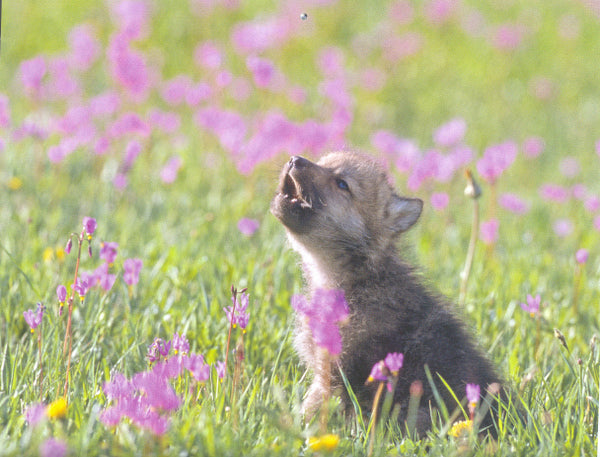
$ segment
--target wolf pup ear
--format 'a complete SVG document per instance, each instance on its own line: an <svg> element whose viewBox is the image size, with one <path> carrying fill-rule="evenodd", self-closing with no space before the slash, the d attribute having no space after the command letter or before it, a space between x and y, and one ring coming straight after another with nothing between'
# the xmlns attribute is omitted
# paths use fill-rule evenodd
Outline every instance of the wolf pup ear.
<svg viewBox="0 0 600 457"><path fill-rule="evenodd" d="M410 198L400 197L395 194L394 193L389 204L388 209L390 224L393 230L397 234L407 230L416 223L422 211L423 205L423 201L417 198Z"/></svg>

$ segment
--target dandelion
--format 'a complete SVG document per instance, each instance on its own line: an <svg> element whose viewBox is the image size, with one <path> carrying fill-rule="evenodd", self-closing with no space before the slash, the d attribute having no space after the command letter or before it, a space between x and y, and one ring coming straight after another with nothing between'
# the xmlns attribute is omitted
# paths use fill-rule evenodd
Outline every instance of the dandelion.
<svg viewBox="0 0 600 457"><path fill-rule="evenodd" d="M449 430L448 434L454 438L458 438L464 434L468 433L472 430L473 426L472 420L462 420L464 421L459 421L453 424L452 428Z"/></svg>
<svg viewBox="0 0 600 457"><path fill-rule="evenodd" d="M41 302L37 302L37 311L28 310L23 313L26 322L30 327L32 334L36 328L41 324L45 308Z"/></svg>
<svg viewBox="0 0 600 457"><path fill-rule="evenodd" d="M67 410L67 405L68 407L67 401L63 396L48 405L47 410L47 414L49 418L54 419L62 418L66 416Z"/></svg>
<svg viewBox="0 0 600 457"><path fill-rule="evenodd" d="M326 434L316 437L310 437L308 440L308 447L312 450L316 452L323 451L330 452L336 449L339 443L339 436L334 434Z"/></svg>
<svg viewBox="0 0 600 457"><path fill-rule="evenodd" d="M533 318L539 311L541 299L540 295L538 294L534 297L528 293L526 303L521 303L520 305L523 310L529 313Z"/></svg>

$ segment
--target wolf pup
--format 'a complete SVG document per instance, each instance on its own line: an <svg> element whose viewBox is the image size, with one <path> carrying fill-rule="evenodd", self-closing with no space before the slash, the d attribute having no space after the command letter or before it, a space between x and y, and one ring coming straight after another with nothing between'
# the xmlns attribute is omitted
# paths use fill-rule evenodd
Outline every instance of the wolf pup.
<svg viewBox="0 0 600 457"><path fill-rule="evenodd" d="M440 378L444 380L460 401L464 396L466 383L479 384L483 397L489 384L501 382L492 365L481 352L460 320L442 299L423 286L410 266L401 259L396 244L398 236L415 224L421 214L423 203L420 199L399 197L394 191L384 170L370 156L348 152L335 152L322 157L317 164L298 156L291 157L281 173L278 191L271 204L271 212L284 224L291 245L301 255L309 294L317 288L343 289L351 312L348 322L341 328L342 350L338 362L364 412L371 410L375 386L365 384L373 365L392 352L404 353L404 362L394 394L394 403L400 403L400 420L405 422L411 383L417 380L422 382L423 390L416 427L418 433L424 433L431 425L430 410L436 403L425 369L429 368L437 389L451 413L458 405ZM295 346L301 359L313 373L314 378L303 403L304 413L310 417L321 404L327 384L323 378L323 361L307 326L299 322L296 329ZM333 367L332 390L338 390L348 411L352 406L338 370ZM481 426L492 425L492 420L489 414Z"/></svg>

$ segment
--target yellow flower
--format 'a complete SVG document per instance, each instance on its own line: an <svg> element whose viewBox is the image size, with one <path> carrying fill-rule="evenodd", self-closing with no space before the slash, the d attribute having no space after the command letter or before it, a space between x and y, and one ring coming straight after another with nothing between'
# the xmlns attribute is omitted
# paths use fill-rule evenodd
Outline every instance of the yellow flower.
<svg viewBox="0 0 600 457"><path fill-rule="evenodd" d="M338 446L339 442L339 436L334 434L326 434L319 437L310 437L308 440L308 445L311 450L316 451L332 451Z"/></svg>
<svg viewBox="0 0 600 457"><path fill-rule="evenodd" d="M465 421L461 421L454 423L448 434L456 438L459 437L465 433L469 433L471 431L472 427L472 421L470 420L463 420Z"/></svg>
<svg viewBox="0 0 600 457"><path fill-rule="evenodd" d="M65 252L63 248L61 247L57 247L55 250L55 254L58 261L61 262L64 260L65 256Z"/></svg>
<svg viewBox="0 0 600 457"><path fill-rule="evenodd" d="M66 416L67 408L68 404L65 398L60 398L49 404L47 410L47 415L52 419L57 418L61 418Z"/></svg>
<svg viewBox="0 0 600 457"><path fill-rule="evenodd" d="M12 177L8 180L7 184L8 188L12 190L17 190L21 188L23 183L21 179L17 177Z"/></svg>
<svg viewBox="0 0 600 457"><path fill-rule="evenodd" d="M44 262L47 263L51 262L54 256L54 252L53 248L49 247L48 247L44 249L42 257Z"/></svg>

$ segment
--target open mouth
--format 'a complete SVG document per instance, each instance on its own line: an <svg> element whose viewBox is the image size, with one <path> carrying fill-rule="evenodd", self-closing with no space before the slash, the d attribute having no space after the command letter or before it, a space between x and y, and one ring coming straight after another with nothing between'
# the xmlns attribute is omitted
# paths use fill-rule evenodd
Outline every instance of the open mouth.
<svg viewBox="0 0 600 457"><path fill-rule="evenodd" d="M284 199L288 200L291 204L296 205L302 208L312 208L312 203L310 198L307 194L303 192L301 187L299 183L292 177L290 173L286 173L281 184L281 188L280 192Z"/></svg>

